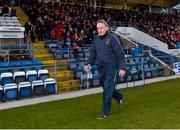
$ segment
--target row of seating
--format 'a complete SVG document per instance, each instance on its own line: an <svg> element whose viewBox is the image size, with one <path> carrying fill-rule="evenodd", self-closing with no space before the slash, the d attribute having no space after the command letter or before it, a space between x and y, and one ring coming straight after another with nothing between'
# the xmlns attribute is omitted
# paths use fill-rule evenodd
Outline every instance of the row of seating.
<svg viewBox="0 0 180 130"><path fill-rule="evenodd" d="M18 17L7 17L3 16L5 17L0 17L0 26L7 27L9 26L14 27L21 27L22 26L18 19L16 18Z"/></svg>
<svg viewBox="0 0 180 130"><path fill-rule="evenodd" d="M28 97L36 96L40 95L51 94L55 94L57 92L57 88L56 81L52 78L48 78L43 81L44 80L36 80L31 83L26 81L27 82L20 82L19 84L13 83L7 84L3 86L0 85L0 99L1 101L5 101L17 99Z"/></svg>
<svg viewBox="0 0 180 130"><path fill-rule="evenodd" d="M56 93L57 89L57 87L55 79L49 77L49 73L47 69L42 69L42 70L35 71L37 70L30 70L25 72L23 71L18 71L13 74L11 72L1 73L0 77L1 85L0 83L1 96L1 100L8 100L20 98L33 96L34 95L38 95L51 94Z"/></svg>
<svg viewBox="0 0 180 130"><path fill-rule="evenodd" d="M57 40L47 40L45 41L46 45L46 46L50 52L54 54L55 59L66 59L71 58L72 55L74 50L72 49L74 48L62 48L61 44L60 46L61 43ZM78 50L78 57L83 57L85 58L89 57L90 53L90 47L88 46L86 47L80 47Z"/></svg>
<svg viewBox="0 0 180 130"><path fill-rule="evenodd" d="M19 19L15 16L10 17L8 16L0 16L0 19L3 20L17 20Z"/></svg>
<svg viewBox="0 0 180 130"><path fill-rule="evenodd" d="M12 44L11 46L11 42L10 44L9 42L7 46L6 44L1 46L1 49L6 50L20 49L24 49L24 50L28 49L28 45L25 43L21 43L20 45L20 43L16 45Z"/></svg>
<svg viewBox="0 0 180 130"><path fill-rule="evenodd" d="M137 57L133 57L135 58L126 58L126 76L122 78L119 79L120 84L122 82L133 81L150 78L154 78L160 76L162 76L163 70L163 69L158 61L150 58L151 57L144 57L142 61L140 56L138 59ZM87 85L91 87L94 87L99 85L98 73L97 68L96 66L92 66L92 70L91 70L90 74L92 74L91 78L87 79L87 75L85 71L84 70L84 64L80 64L74 60L72 63L73 59L71 59L71 63L73 67L72 67L74 71L75 78L80 79L81 79L81 85L83 86ZM139 62L134 62L137 60ZM142 62L143 60L143 64Z"/></svg>
<svg viewBox="0 0 180 130"><path fill-rule="evenodd" d="M1 85L5 85L10 83L14 83L18 84L18 83L27 81L31 83L36 80L43 80L43 81L48 78L49 78L49 73L47 69L41 69L37 71L35 70L29 70L25 72L26 71L18 71L14 72L14 74L11 72L5 72L0 74L0 83Z"/></svg>

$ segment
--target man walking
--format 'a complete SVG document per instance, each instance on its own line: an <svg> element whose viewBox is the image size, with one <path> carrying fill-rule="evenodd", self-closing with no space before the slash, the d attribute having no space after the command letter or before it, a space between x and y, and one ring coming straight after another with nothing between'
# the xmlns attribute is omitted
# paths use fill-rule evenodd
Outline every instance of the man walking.
<svg viewBox="0 0 180 130"><path fill-rule="evenodd" d="M118 80L118 75L122 78L125 74L125 69L124 71L125 65L125 54L119 40L118 40L116 36L109 32L109 28L107 23L103 20L98 20L97 23L97 30L98 34L95 38L93 42L93 46L92 47L90 56L88 60L88 64L85 68L86 70L90 69L92 65L96 64L98 69L99 75L100 83L103 88L103 105L102 110L98 116L97 119L102 119L107 117L110 111L111 105L112 97L117 101L119 108L122 104L122 98L123 98L122 94L118 92L115 88L116 85Z"/></svg>

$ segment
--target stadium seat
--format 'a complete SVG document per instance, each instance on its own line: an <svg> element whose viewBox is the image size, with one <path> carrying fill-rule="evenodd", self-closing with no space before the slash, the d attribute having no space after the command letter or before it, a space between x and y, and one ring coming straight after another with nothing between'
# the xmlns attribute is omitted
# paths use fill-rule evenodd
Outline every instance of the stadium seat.
<svg viewBox="0 0 180 130"><path fill-rule="evenodd" d="M70 50L68 49L63 49L62 52L63 58L66 59L70 57Z"/></svg>
<svg viewBox="0 0 180 130"><path fill-rule="evenodd" d="M96 73L92 75L92 86L95 87L99 86L100 84L99 78L97 73Z"/></svg>
<svg viewBox="0 0 180 130"><path fill-rule="evenodd" d="M47 94L53 94L57 92L57 87L55 79L51 78L48 78L44 80L45 92Z"/></svg>
<svg viewBox="0 0 180 130"><path fill-rule="evenodd" d="M87 77L87 74L83 74L82 76L81 74L81 82L80 80L81 83L80 88L88 88L92 87L92 77L88 78L90 77Z"/></svg>
<svg viewBox="0 0 180 130"><path fill-rule="evenodd" d="M41 95L45 94L44 84L42 80L35 80L37 81L33 81L32 84L32 91L33 95Z"/></svg>
<svg viewBox="0 0 180 130"><path fill-rule="evenodd" d="M26 80L26 75L24 71L16 71L18 72L14 72L14 80L16 84L20 84L18 83L23 82Z"/></svg>
<svg viewBox="0 0 180 130"><path fill-rule="evenodd" d="M176 44L176 48L179 49L180 49L180 41L177 41Z"/></svg>
<svg viewBox="0 0 180 130"><path fill-rule="evenodd" d="M142 55L142 49L139 47L134 47L136 48L132 48L131 53L133 56L138 56Z"/></svg>
<svg viewBox="0 0 180 130"><path fill-rule="evenodd" d="M0 101L4 100L3 99L3 88L0 84Z"/></svg>
<svg viewBox="0 0 180 130"><path fill-rule="evenodd" d="M143 67L144 71L145 78L151 78L152 77L151 70L151 69L148 64L144 64L144 69Z"/></svg>
<svg viewBox="0 0 180 130"><path fill-rule="evenodd" d="M137 68L136 69L136 65L131 66L131 69L129 70L131 75L132 75L132 79L133 81L138 80L139 80L139 72Z"/></svg>
<svg viewBox="0 0 180 130"><path fill-rule="evenodd" d="M26 97L30 97L31 95L31 89L32 91L30 82L20 82L18 85L18 90L20 99L21 98Z"/></svg>
<svg viewBox="0 0 180 130"><path fill-rule="evenodd" d="M36 70L28 70L26 73L26 79L31 83L36 80L38 79L38 75Z"/></svg>
<svg viewBox="0 0 180 130"><path fill-rule="evenodd" d="M55 49L54 54L55 59L59 59L57 60L63 59L63 57L62 50L56 50Z"/></svg>
<svg viewBox="0 0 180 130"><path fill-rule="evenodd" d="M156 62L158 63L155 63L155 67L157 68L158 72L158 76L162 76L163 70L163 69L160 64L161 63Z"/></svg>
<svg viewBox="0 0 180 130"><path fill-rule="evenodd" d="M13 74L10 72L3 72L5 73L1 73L0 77L1 79L2 85L9 84L9 83L13 83L14 82L13 78Z"/></svg>
<svg viewBox="0 0 180 130"><path fill-rule="evenodd" d="M4 100L8 100L17 99L18 95L17 85L14 83L10 83L12 84L5 84L4 87L4 98L3 96Z"/></svg>
<svg viewBox="0 0 180 130"><path fill-rule="evenodd" d="M151 64L149 65L151 69L151 73L153 78L156 77L158 77L158 68L155 67L155 64Z"/></svg>
<svg viewBox="0 0 180 130"><path fill-rule="evenodd" d="M68 66L70 69L74 69L75 68L77 64L74 62L72 62L68 64Z"/></svg>
<svg viewBox="0 0 180 130"><path fill-rule="evenodd" d="M74 70L75 76L75 78L80 78L83 73L83 69L84 70L82 66L77 65Z"/></svg>
<svg viewBox="0 0 180 130"><path fill-rule="evenodd" d="M38 78L44 81L45 80L49 77L49 73L47 69L40 69L42 70L38 70Z"/></svg>

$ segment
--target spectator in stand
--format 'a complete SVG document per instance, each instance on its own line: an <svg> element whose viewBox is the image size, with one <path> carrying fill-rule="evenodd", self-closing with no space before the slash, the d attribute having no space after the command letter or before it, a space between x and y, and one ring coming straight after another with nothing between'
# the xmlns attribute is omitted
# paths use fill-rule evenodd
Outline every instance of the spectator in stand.
<svg viewBox="0 0 180 130"><path fill-rule="evenodd" d="M31 26L30 33L31 42L34 43L35 43L35 38L36 40L35 33L36 27L33 23Z"/></svg>
<svg viewBox="0 0 180 130"><path fill-rule="evenodd" d="M54 30L53 29L50 33L50 39L52 40L56 40L57 38L56 34Z"/></svg>
<svg viewBox="0 0 180 130"><path fill-rule="evenodd" d="M44 38L44 30L43 26L40 21L37 21L36 29L36 33L37 35L38 41L42 41Z"/></svg>
<svg viewBox="0 0 180 130"><path fill-rule="evenodd" d="M63 26L60 21L59 19L59 21L55 21L54 30L57 36L57 38L60 42L62 40L62 36Z"/></svg>
<svg viewBox="0 0 180 130"><path fill-rule="evenodd" d="M26 44L27 40L27 37L30 36L30 32L32 25L30 21L29 21L27 22L26 22L24 26L25 28L25 36L24 41Z"/></svg>
<svg viewBox="0 0 180 130"><path fill-rule="evenodd" d="M6 3L2 8L2 15L9 15L9 9Z"/></svg>
<svg viewBox="0 0 180 130"><path fill-rule="evenodd" d="M14 6L12 6L11 9L11 16L17 16L17 14L16 10Z"/></svg>
<svg viewBox="0 0 180 130"><path fill-rule="evenodd" d="M73 45L73 58L77 59L79 56L78 48L79 50L79 48L76 42L74 42Z"/></svg>
<svg viewBox="0 0 180 130"><path fill-rule="evenodd" d="M50 17L49 16L45 16L44 24L45 32L45 37L47 40L50 39L50 33L52 30L52 25L50 21Z"/></svg>
<svg viewBox="0 0 180 130"><path fill-rule="evenodd" d="M176 41L179 41L180 43L180 30L176 32Z"/></svg>
<svg viewBox="0 0 180 130"><path fill-rule="evenodd" d="M66 48L71 48L72 44L71 46L72 42L71 44L71 39L72 38L68 37L67 36L65 44L65 48L68 47Z"/></svg>

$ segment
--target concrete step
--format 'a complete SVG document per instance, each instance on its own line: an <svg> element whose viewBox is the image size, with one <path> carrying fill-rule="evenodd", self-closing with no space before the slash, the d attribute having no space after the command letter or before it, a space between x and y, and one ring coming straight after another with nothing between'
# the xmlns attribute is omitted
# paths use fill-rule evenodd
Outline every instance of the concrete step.
<svg viewBox="0 0 180 130"><path fill-rule="evenodd" d="M34 54L49 54L50 53L49 50L48 50L44 48L40 48L38 49L34 49Z"/></svg>
<svg viewBox="0 0 180 130"><path fill-rule="evenodd" d="M53 54L35 54L34 57L39 60L53 60Z"/></svg>
<svg viewBox="0 0 180 130"><path fill-rule="evenodd" d="M78 80L68 80L70 81L65 81L57 82L58 89L63 89L68 88L71 87L69 88L73 87L77 87L78 86L79 88L80 81Z"/></svg>
<svg viewBox="0 0 180 130"><path fill-rule="evenodd" d="M67 81L57 82L58 89L58 93L68 92L71 91L75 90L79 90L79 86L80 82L79 80L69 80L71 81Z"/></svg>

